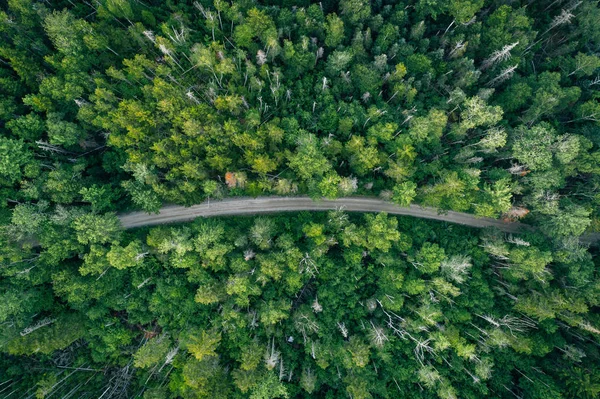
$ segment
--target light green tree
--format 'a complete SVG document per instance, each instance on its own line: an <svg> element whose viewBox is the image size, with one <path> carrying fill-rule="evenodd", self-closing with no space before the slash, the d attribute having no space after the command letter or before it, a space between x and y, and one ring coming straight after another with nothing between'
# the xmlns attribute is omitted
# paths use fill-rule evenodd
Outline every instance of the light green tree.
<svg viewBox="0 0 600 399"><path fill-rule="evenodd" d="M134 366L140 368L147 368L163 362L170 348L171 341L167 336L163 335L159 337L150 339L135 352L133 356L134 360Z"/></svg>
<svg viewBox="0 0 600 399"><path fill-rule="evenodd" d="M441 137L446 126L448 119L445 113L441 110L431 109L427 116L412 118L408 133L415 143L430 142Z"/></svg>
<svg viewBox="0 0 600 399"><path fill-rule="evenodd" d="M409 181L398 184L393 187L392 201L404 207L408 207L412 202L416 196L416 192L417 186L414 182Z"/></svg>
<svg viewBox="0 0 600 399"><path fill-rule="evenodd" d="M76 233L78 242L82 244L90 244L97 243L102 244L110 242L116 242L120 237L122 229L120 222L116 215L111 213L102 215L86 214L76 218L73 222L72 225Z"/></svg>
<svg viewBox="0 0 600 399"><path fill-rule="evenodd" d="M221 341L221 334L216 331L210 331L194 329L193 330L186 332L184 340L185 348L194 356L196 360L201 361L207 357L212 357L216 356L216 350Z"/></svg>
<svg viewBox="0 0 600 399"><path fill-rule="evenodd" d="M342 20L334 13L328 14L326 19L327 21L326 30L325 45L329 47L334 48L341 44L344 38L344 24Z"/></svg>

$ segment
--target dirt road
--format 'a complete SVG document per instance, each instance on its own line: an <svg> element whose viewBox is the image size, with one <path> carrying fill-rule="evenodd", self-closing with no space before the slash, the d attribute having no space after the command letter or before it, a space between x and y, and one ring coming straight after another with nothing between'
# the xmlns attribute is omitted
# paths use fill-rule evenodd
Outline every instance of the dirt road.
<svg viewBox="0 0 600 399"><path fill-rule="evenodd" d="M516 233L531 230L530 226L519 223L508 223L496 219L475 217L471 214L449 211L441 214L437 209L412 205L408 208L404 208L380 199L364 197L349 197L332 200L314 201L308 197L259 197L255 198L231 198L219 201L212 201L189 207L171 205L163 207L158 214L149 214L142 212L135 212L119 215L122 225L126 228L130 228L170 223L190 221L198 217L205 217L231 215L246 215L298 211L321 211L341 208L349 212L387 212L388 214L403 215L455 223L480 228L493 226L504 232Z"/></svg>

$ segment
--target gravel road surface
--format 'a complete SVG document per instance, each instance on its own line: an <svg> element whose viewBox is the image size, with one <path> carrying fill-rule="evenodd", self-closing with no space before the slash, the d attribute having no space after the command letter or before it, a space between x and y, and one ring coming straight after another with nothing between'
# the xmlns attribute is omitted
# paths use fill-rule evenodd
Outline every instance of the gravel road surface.
<svg viewBox="0 0 600 399"><path fill-rule="evenodd" d="M126 228L130 228L189 221L199 217L206 217L232 215L248 215L285 212L312 211L323 211L341 208L349 212L385 212L396 215L403 215L454 223L480 228L489 227L495 227L504 232L515 233L531 230L530 226L520 223L510 223L495 219L477 217L471 214L450 211L442 213L436 209L414 205L405 208L380 199L364 197L349 197L332 200L313 201L310 197L258 197L256 198L231 198L218 201L212 201L188 207L171 205L163 207L158 214L149 214L142 212L135 212L119 215L122 225Z"/></svg>

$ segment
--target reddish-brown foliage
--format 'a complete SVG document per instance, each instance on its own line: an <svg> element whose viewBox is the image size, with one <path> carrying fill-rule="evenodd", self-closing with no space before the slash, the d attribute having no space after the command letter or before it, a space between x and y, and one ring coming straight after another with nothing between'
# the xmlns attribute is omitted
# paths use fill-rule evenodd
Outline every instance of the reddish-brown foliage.
<svg viewBox="0 0 600 399"><path fill-rule="evenodd" d="M225 181L228 187L231 188L235 188L237 185L237 179L235 175L235 173L229 172L228 171L225 175Z"/></svg>

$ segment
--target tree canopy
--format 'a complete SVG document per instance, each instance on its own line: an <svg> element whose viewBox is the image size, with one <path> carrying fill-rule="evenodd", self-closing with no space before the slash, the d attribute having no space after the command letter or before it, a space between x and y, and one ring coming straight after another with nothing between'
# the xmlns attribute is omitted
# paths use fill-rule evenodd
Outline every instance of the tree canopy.
<svg viewBox="0 0 600 399"><path fill-rule="evenodd" d="M600 231L600 7L597 1L409 0L405 1L327 0L162 1L100 0L94 2L10 0L0 3L0 350L0 394L24 397L217 398L349 397L354 398L478 398L482 397L593 398L600 394L597 249L580 240L581 235ZM123 231L116 214L133 210L157 212L166 204L190 205L231 196L307 195L316 200L354 195L375 196L403 206L421 205L528 224L530 233L510 235L376 214L354 215L337 212L194 221L190 224Z"/></svg>

